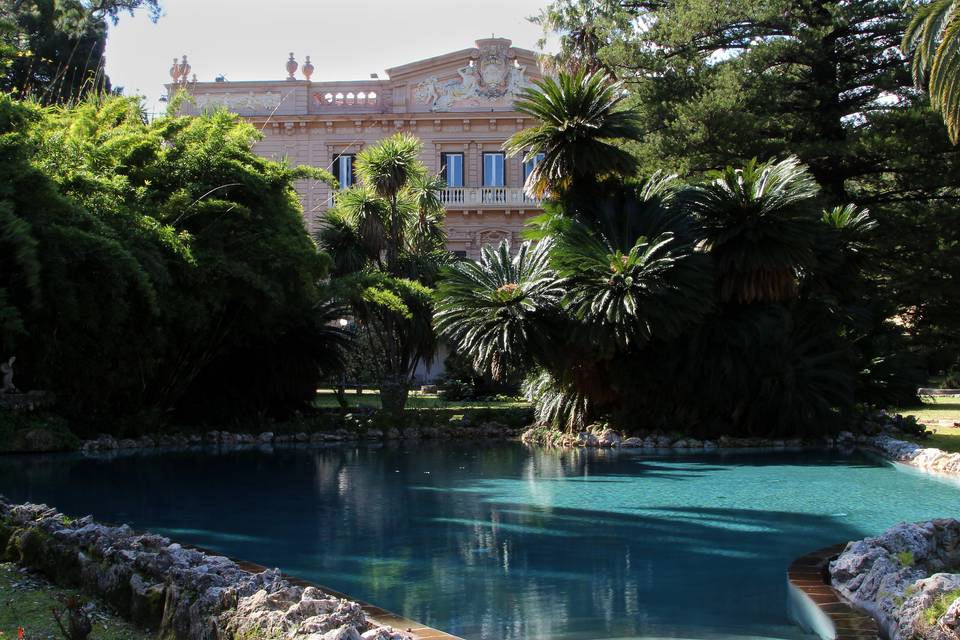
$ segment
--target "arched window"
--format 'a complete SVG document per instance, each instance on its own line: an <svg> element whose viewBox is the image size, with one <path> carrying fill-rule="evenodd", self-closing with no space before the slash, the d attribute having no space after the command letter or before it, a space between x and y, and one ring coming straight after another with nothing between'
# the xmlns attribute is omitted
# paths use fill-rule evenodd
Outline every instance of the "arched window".
<svg viewBox="0 0 960 640"><path fill-rule="evenodd" d="M344 97L343 93L338 92L335 96L335 104L339 105L343 105L344 103Z"/></svg>
<svg viewBox="0 0 960 640"><path fill-rule="evenodd" d="M367 104L373 105L377 103L377 93L372 91L368 93L367 98Z"/></svg>
<svg viewBox="0 0 960 640"><path fill-rule="evenodd" d="M324 103L328 104L332 104L334 100L334 98L333 94L328 92L324 95L323 99Z"/></svg>

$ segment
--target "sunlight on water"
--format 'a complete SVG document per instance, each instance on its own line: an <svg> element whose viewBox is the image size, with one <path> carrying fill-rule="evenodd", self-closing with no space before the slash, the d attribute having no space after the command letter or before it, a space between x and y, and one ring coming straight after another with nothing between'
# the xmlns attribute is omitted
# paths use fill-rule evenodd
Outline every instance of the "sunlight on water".
<svg viewBox="0 0 960 640"><path fill-rule="evenodd" d="M957 514L960 503L958 485L900 469L862 454L721 451L673 456L627 451L533 451L514 444L420 444L380 448L360 447L134 454L108 459L77 456L8 456L0 473L0 490L12 499L48 502L67 512L159 531L176 539L293 573L471 640L571 640L804 638L788 617L785 572L792 558L824 546L878 532L897 522Z"/></svg>

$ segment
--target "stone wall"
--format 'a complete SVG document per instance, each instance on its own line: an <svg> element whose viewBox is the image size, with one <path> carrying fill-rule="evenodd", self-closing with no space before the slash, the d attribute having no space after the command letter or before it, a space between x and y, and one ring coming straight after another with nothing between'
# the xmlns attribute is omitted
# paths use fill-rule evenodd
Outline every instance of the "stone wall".
<svg viewBox="0 0 960 640"><path fill-rule="evenodd" d="M829 565L832 586L857 606L873 615L882 626L891 640L955 640L960 637L960 572L960 522L953 519L940 519L927 522L898 524L879 536L848 543L841 555Z"/></svg>
<svg viewBox="0 0 960 640"><path fill-rule="evenodd" d="M93 439L80 442L80 450L89 452L134 449L177 448L208 446L233 446L240 445L285 446L336 444L408 440L512 440L520 437L522 429L493 421L476 423L460 418L442 426L409 426L381 428L364 426L357 421L347 420L351 428L342 428L330 431L302 432L279 434L268 432L256 434L210 431L203 434L168 434L127 439L120 439L105 434Z"/></svg>
<svg viewBox="0 0 960 640"><path fill-rule="evenodd" d="M73 520L44 505L13 505L0 498L0 557L41 572L60 585L78 588L101 599L137 625L158 632L158 637L182 640L258 639L317 640L408 640L411 636L372 624L358 603L325 594L316 588L291 585L276 569L253 573L240 568L233 560L187 548L155 534L138 534L126 526L108 526L96 523L90 516Z"/></svg>

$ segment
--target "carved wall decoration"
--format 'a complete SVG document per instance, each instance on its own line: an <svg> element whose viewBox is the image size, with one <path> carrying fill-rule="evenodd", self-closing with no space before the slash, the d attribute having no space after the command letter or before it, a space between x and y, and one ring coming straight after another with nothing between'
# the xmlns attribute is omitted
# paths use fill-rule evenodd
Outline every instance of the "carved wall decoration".
<svg viewBox="0 0 960 640"><path fill-rule="evenodd" d="M234 111L263 111L268 112L277 108L282 102L281 93L269 92L257 94L251 91L244 94L234 93L208 93L194 94L193 98L198 109L211 109L221 107Z"/></svg>
<svg viewBox="0 0 960 640"><path fill-rule="evenodd" d="M458 78L442 81L436 76L430 76L416 85L414 89L414 99L417 103L428 105L433 112L449 111L455 107L486 106L508 106L522 90L531 84L525 75L526 67L519 64L515 57L511 55L509 46L502 41L479 41L478 63L473 62L457 70Z"/></svg>
<svg viewBox="0 0 960 640"><path fill-rule="evenodd" d="M502 240L506 240L512 243L514 242L514 234L511 230L503 228L491 228L478 231L473 234L472 246L479 248L488 244L494 245L499 244Z"/></svg>

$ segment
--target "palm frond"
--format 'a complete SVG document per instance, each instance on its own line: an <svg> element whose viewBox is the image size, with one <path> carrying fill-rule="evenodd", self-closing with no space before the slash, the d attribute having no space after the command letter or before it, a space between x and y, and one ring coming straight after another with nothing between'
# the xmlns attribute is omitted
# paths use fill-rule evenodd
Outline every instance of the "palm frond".
<svg viewBox="0 0 960 640"><path fill-rule="evenodd" d="M522 156L525 162L542 153L543 158L529 175L525 188L533 196L543 198L550 192L563 193L575 182L615 172L630 172L636 164L633 156L615 144L614 140L635 140L643 136L635 113L617 108L626 95L621 83L613 82L606 75L582 70L575 73L560 72L557 76L536 81L533 87L526 88L515 103L515 109L535 119L538 124L516 134L503 144L509 156Z"/></svg>
<svg viewBox="0 0 960 640"><path fill-rule="evenodd" d="M911 69L914 80L918 87L929 90L932 107L941 113L947 126L951 141L956 145L960 139L960 13L956 0L935 0L918 8L904 34L900 48L907 54L912 54Z"/></svg>
<svg viewBox="0 0 960 640"><path fill-rule="evenodd" d="M590 402L585 395L568 386L562 385L548 371L542 370L531 374L524 380L522 387L523 395L535 406L535 418L537 423L570 430L584 426L587 420Z"/></svg>
<svg viewBox="0 0 960 640"><path fill-rule="evenodd" d="M727 168L711 174L711 181L692 192L689 205L698 216L705 250L712 255L717 266L721 300L745 303L788 300L797 296L799 271L814 262L813 246L816 234L817 215L813 204L818 192L817 184L806 168L794 156L782 161L761 163L753 159L742 169Z"/></svg>
<svg viewBox="0 0 960 640"><path fill-rule="evenodd" d="M437 288L437 302L434 323L438 332L452 341L463 354L469 357L478 371L488 371L497 379L503 379L509 372L520 370L533 361L539 323L543 316L554 312L563 294L562 286L549 266L548 255L550 243L545 241L533 246L525 241L513 255L508 241L502 241L498 246L483 246L479 262L465 261L452 264L443 273Z"/></svg>

